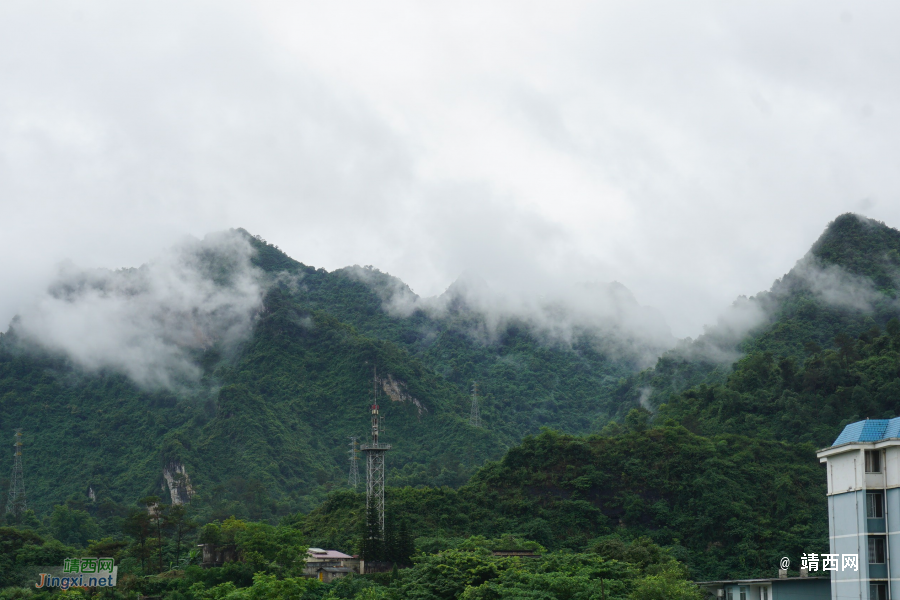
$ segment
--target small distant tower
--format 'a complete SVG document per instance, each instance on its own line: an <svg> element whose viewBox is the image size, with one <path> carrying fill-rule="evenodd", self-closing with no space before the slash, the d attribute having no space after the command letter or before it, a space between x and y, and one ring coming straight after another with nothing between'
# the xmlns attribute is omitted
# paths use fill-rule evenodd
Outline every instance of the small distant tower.
<svg viewBox="0 0 900 600"><path fill-rule="evenodd" d="M377 386L377 371L373 370L373 403L371 407L372 437L371 443L361 445L360 449L366 454L367 471L366 484L366 499L367 515L374 506L374 511L378 516L377 530L383 542L385 533L385 453L391 449L391 445L379 441L379 431L383 431L383 418L379 413Z"/></svg>
<svg viewBox="0 0 900 600"><path fill-rule="evenodd" d="M22 515L27 509L22 462L22 453L21 430L17 429L15 434L14 451L14 462L10 482L9 493L6 508L6 514L13 514L16 522L20 522Z"/></svg>
<svg viewBox="0 0 900 600"><path fill-rule="evenodd" d="M471 426L481 428L482 426L477 395L477 382L473 382L472 391L472 397L469 422Z"/></svg>
<svg viewBox="0 0 900 600"><path fill-rule="evenodd" d="M355 436L350 436L350 444L351 448L349 452L349 458L350 466L348 482L349 486L355 490L358 486L359 482L359 461L358 438Z"/></svg>

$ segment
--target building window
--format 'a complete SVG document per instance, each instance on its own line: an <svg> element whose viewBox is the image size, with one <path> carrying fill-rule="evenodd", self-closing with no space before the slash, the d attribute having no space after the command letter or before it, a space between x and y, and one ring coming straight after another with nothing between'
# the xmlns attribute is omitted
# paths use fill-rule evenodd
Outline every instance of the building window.
<svg viewBox="0 0 900 600"><path fill-rule="evenodd" d="M865 450L865 471L868 473L880 473L881 471L880 450Z"/></svg>
<svg viewBox="0 0 900 600"><path fill-rule="evenodd" d="M870 600L887 600L887 595L886 584L879 583L877 584L870 584Z"/></svg>
<svg viewBox="0 0 900 600"><path fill-rule="evenodd" d="M768 588L764 587L760 588L760 600L768 600Z"/></svg>
<svg viewBox="0 0 900 600"><path fill-rule="evenodd" d="M734 600L734 594L733 589L729 588L728 591L728 600Z"/></svg>
<svg viewBox="0 0 900 600"><path fill-rule="evenodd" d="M747 587L742 586L741 588L740 586L740 600L747 600L748 591Z"/></svg>
<svg viewBox="0 0 900 600"><path fill-rule="evenodd" d="M878 493L866 493L866 504L867 518L883 518L883 509L882 494Z"/></svg>
<svg viewBox="0 0 900 600"><path fill-rule="evenodd" d="M885 563L885 539L881 536L872 536L868 538L868 562L871 564L881 564Z"/></svg>

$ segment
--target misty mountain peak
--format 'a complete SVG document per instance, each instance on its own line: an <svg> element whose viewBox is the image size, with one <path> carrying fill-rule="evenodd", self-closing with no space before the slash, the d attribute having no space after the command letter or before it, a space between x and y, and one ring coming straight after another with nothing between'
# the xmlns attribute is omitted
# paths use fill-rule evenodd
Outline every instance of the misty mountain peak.
<svg viewBox="0 0 900 600"><path fill-rule="evenodd" d="M846 213L841 215L828 225L823 233L811 248L808 256L813 257L824 266L835 265L854 275L869 277L873 279L877 287L895 287L895 276L900 265L900 231L890 227L882 222L851 213Z"/></svg>
<svg viewBox="0 0 900 600"><path fill-rule="evenodd" d="M607 283L597 282L589 282L581 284L579 287L585 291L589 297L596 297L611 302L615 306L638 306L639 304L636 298L629 288L617 281Z"/></svg>
<svg viewBox="0 0 900 600"><path fill-rule="evenodd" d="M466 270L462 273L445 291L439 298L451 310L461 310L466 308L470 308L472 303L476 303L480 300L484 300L492 295L493 290L488 282L481 276L471 271Z"/></svg>

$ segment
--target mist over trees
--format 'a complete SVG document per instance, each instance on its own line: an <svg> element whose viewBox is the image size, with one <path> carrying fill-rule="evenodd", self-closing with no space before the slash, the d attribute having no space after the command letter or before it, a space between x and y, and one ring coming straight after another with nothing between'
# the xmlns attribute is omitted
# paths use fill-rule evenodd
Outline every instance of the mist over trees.
<svg viewBox="0 0 900 600"><path fill-rule="evenodd" d="M900 232L854 215L840 216L804 258L767 291L740 301L701 337L665 350L625 327L610 326L610 312L578 313L577 301L508 311L455 289L436 299L418 299L395 279L371 267L326 272L294 261L272 245L239 230L224 247L194 246L186 263L212 294L209 312L170 308L188 306L121 283L134 275L108 273L50 292L72 305L128 301L154 305L151 332L173 330L160 351L192 364L192 375L143 381L123 363L83 364L75 350L43 343L17 321L0 338L0 429L22 428L29 510L0 531L11 565L3 585L22 586L35 566L76 554L114 556L141 593L171 598L270 597L285 595L305 598L500 597L538 590L596 590L599 581L611 598L694 597L688 579L765 576L777 557L828 548L823 476L814 449L829 444L845 424L865 417L892 418L900 379L900 323L896 289ZM386 421L385 438L395 446L388 461L388 526L382 538L367 530L365 495L347 487L347 437L367 433L374 384ZM396 567L394 572L351 577L326 585L303 577L306 546L335 548ZM233 548L237 561L201 570L197 542ZM251 281L260 303L227 300L234 281ZM483 427L468 423L471 383L477 379ZM233 325L178 332L191 319L214 319L220 313ZM493 555L514 548L542 555L538 560ZM626 293L615 285L601 289L639 312ZM644 368L647 352L661 354L652 369ZM253 274L236 280L230 269ZM134 341L139 348L157 333Z"/></svg>

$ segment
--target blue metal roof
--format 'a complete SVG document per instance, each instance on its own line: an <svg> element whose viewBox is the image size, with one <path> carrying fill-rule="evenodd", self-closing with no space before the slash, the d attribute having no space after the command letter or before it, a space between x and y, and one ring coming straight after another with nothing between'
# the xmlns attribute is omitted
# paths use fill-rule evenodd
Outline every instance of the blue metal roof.
<svg viewBox="0 0 900 600"><path fill-rule="evenodd" d="M889 419L870 419L849 424L845 427L832 446L853 442L872 442L885 439L900 438L900 417Z"/></svg>

